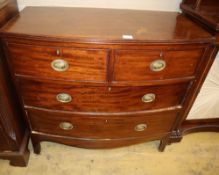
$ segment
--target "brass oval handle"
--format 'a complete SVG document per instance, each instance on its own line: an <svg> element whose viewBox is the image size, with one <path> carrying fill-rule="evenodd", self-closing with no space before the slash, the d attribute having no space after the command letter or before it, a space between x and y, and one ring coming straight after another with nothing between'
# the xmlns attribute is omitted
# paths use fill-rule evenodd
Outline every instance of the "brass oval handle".
<svg viewBox="0 0 219 175"><path fill-rule="evenodd" d="M163 60L157 60L153 62L152 62L150 66L151 71L156 72L158 72L164 70L166 66L166 62Z"/></svg>
<svg viewBox="0 0 219 175"><path fill-rule="evenodd" d="M57 101L58 101L62 103L68 103L72 101L72 99L71 95L65 93L61 93L56 96Z"/></svg>
<svg viewBox="0 0 219 175"><path fill-rule="evenodd" d="M147 124L139 124L135 126L135 131L140 132L145 131L147 128Z"/></svg>
<svg viewBox="0 0 219 175"><path fill-rule="evenodd" d="M155 101L156 97L156 95L152 93L148 93L150 94L145 94L142 98L142 102L146 103L150 103L154 101Z"/></svg>
<svg viewBox="0 0 219 175"><path fill-rule="evenodd" d="M60 128L64 130L72 130L74 127L71 123L67 122L61 122L59 125Z"/></svg>
<svg viewBox="0 0 219 175"><path fill-rule="evenodd" d="M55 59L57 60L52 61L51 66L55 71L61 72L66 71L69 67L68 61L67 63L65 60L59 59Z"/></svg>

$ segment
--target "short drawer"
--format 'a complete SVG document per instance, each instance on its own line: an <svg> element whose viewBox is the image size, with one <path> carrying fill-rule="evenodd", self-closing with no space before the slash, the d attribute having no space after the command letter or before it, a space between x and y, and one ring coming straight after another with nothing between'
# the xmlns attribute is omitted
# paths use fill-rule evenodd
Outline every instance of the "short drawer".
<svg viewBox="0 0 219 175"><path fill-rule="evenodd" d="M184 83L169 85L156 86L152 86L126 87L118 87L96 86L76 86L69 83L45 82L38 81L34 80L20 79L19 81L20 91L22 95L23 101L26 106L31 106L44 108L58 110L76 111L83 112L117 112L138 111L154 109L166 108L181 105L183 99L187 91L188 83Z"/></svg>
<svg viewBox="0 0 219 175"><path fill-rule="evenodd" d="M102 139L124 138L137 137L149 137L157 135L169 133L176 119L177 113L172 111L164 112L160 113L135 115L119 116L97 116L75 115L67 113L56 113L47 111L33 110L33 109L27 111L31 126L32 131L56 135L65 136L75 137L79 138Z"/></svg>
<svg viewBox="0 0 219 175"><path fill-rule="evenodd" d="M34 76L34 77L45 78L70 80L83 81L106 81L107 71L107 67L108 51L101 49L88 49L66 48L56 48L39 46L21 45L13 44L9 44L8 51L9 49L9 58L15 73L19 75Z"/></svg>
<svg viewBox="0 0 219 175"><path fill-rule="evenodd" d="M155 51L141 50L143 51L135 50L117 50L115 54L114 72L113 79L115 81L141 81L156 80L169 79L185 77L193 76L195 74L198 64L203 56L204 49L197 49L195 50L185 50L163 51Z"/></svg>

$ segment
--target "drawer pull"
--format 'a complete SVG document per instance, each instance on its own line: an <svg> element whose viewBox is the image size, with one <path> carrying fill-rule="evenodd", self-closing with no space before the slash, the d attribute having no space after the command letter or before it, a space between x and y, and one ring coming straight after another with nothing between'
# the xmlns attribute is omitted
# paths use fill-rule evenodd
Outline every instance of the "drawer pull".
<svg viewBox="0 0 219 175"><path fill-rule="evenodd" d="M166 66L166 62L163 60L157 60L153 62L152 62L150 66L151 71L156 72L158 72L164 70Z"/></svg>
<svg viewBox="0 0 219 175"><path fill-rule="evenodd" d="M150 94L145 94L142 98L142 102L146 103L150 103L154 101L155 101L156 97L156 95L152 93L148 93Z"/></svg>
<svg viewBox="0 0 219 175"><path fill-rule="evenodd" d="M63 122L59 124L59 127L64 130L71 130L75 127L70 123L68 122Z"/></svg>
<svg viewBox="0 0 219 175"><path fill-rule="evenodd" d="M55 60L51 63L51 67L56 71L61 72L66 71L69 67L68 61L67 63L65 60L59 59L57 59Z"/></svg>
<svg viewBox="0 0 219 175"><path fill-rule="evenodd" d="M65 93L61 93L56 96L57 101L58 101L62 103L68 103L72 101L72 99L71 95Z"/></svg>
<svg viewBox="0 0 219 175"><path fill-rule="evenodd" d="M145 124L139 124L135 126L135 131L140 132L145 131L147 129L147 125Z"/></svg>

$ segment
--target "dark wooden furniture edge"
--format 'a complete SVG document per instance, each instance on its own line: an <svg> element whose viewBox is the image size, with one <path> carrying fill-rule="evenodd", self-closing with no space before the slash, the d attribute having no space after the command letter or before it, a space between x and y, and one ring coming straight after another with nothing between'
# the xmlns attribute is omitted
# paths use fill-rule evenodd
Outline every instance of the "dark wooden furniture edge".
<svg viewBox="0 0 219 175"><path fill-rule="evenodd" d="M214 33L217 32L219 32L219 25L213 22L212 20L205 16L201 15L197 12L191 8L189 7L185 4L182 3L181 2L180 7L183 13L187 16L191 18L196 22L197 22L201 23L204 27Z"/></svg>
<svg viewBox="0 0 219 175"><path fill-rule="evenodd" d="M7 66L5 66L4 57L5 56L2 50L2 43L0 40L0 75L1 73L0 79L1 103L0 116L2 132L3 138L0 135L1 143L6 143L7 147L8 148L0 149L0 158L9 160L11 165L18 166L26 166L28 162L30 153L28 149L29 135L29 131L26 126L23 120L22 110L21 110L19 102L17 98L17 94L15 92ZM3 26L9 22L13 17L19 14L17 0L5 0L0 2L0 31Z"/></svg>
<svg viewBox="0 0 219 175"><path fill-rule="evenodd" d="M182 124L178 130L174 131L169 135L163 139L162 138L161 143L159 147L159 151L164 151L166 145L171 145L172 143L176 143L181 141L183 137L184 136L191 133L200 132L219 132L219 118L215 118L217 119L201 119L185 120Z"/></svg>
<svg viewBox="0 0 219 175"><path fill-rule="evenodd" d="M9 160L10 161L10 165L16 166L20 166L23 167L27 166L30 154L29 149L28 151L29 136L29 132L30 131L26 130L23 139L22 143L20 147L19 151L15 152L16 151L12 152L6 152L0 153L0 158Z"/></svg>
<svg viewBox="0 0 219 175"><path fill-rule="evenodd" d="M217 119L200 119L186 120L182 123L181 128L179 133L183 136L184 135L197 132L219 132L219 118L215 118ZM210 32L211 34L216 35L219 31L219 24L217 23L212 19L199 13L194 9L193 9L190 7L183 1L180 5L180 7L183 13L197 23L198 23L204 28ZM218 41L216 39L216 43L215 47L218 53L218 47L217 43Z"/></svg>
<svg viewBox="0 0 219 175"><path fill-rule="evenodd" d="M199 119L187 120L183 122L181 130L182 134L183 135L190 134L188 133L201 132L219 132L219 118L215 118L217 119Z"/></svg>

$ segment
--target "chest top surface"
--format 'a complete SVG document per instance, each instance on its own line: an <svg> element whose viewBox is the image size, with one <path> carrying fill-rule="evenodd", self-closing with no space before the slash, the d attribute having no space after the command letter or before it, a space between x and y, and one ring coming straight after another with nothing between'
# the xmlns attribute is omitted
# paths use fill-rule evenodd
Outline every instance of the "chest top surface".
<svg viewBox="0 0 219 175"><path fill-rule="evenodd" d="M1 33L8 36L31 37L56 38L66 40L80 40L88 42L103 42L107 41L118 42L142 42L197 42L212 41L213 37L209 33L181 14L174 12L143 11L131 10L106 9L84 8L49 7L27 7L17 16L12 20L2 29Z"/></svg>

